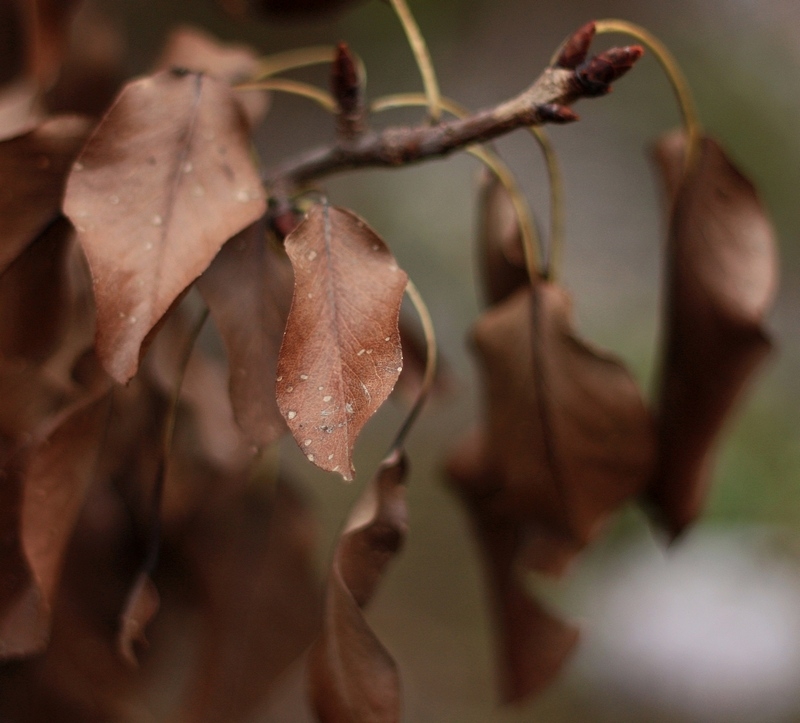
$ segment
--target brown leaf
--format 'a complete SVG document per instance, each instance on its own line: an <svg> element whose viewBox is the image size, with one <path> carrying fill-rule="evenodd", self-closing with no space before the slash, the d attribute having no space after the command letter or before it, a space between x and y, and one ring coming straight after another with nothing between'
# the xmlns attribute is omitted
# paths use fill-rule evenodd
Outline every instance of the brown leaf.
<svg viewBox="0 0 800 723"><path fill-rule="evenodd" d="M483 468L494 482L494 505L497 512L530 525L534 535L554 544L553 559L559 559L555 549L576 550L595 537L610 514L629 498L638 493L651 472L654 452L653 426L635 382L617 359L586 346L571 329L571 300L560 287L540 280L530 289L522 289L485 313L475 326L474 338L483 373L488 419ZM536 568L551 568L543 558L535 563Z"/></svg>
<svg viewBox="0 0 800 723"><path fill-rule="evenodd" d="M387 246L363 220L346 210L320 205L312 208L307 217L286 239L285 246L295 272L295 290L278 364L278 405L294 437L310 461L325 470L339 472L346 480L353 479L352 449L362 428L391 392L402 369L402 359L398 327L399 310L408 277L398 266Z"/></svg>
<svg viewBox="0 0 800 723"><path fill-rule="evenodd" d="M777 281L777 257L773 230L751 182L738 171L715 141L703 137L696 167L675 187L675 169L682 161L686 146L671 136L660 142L658 150L669 186L677 188L667 249L666 326L658 406L658 463L646 494L660 520L674 537L696 518L702 508L710 479L713 448L724 423L747 382L772 347L761 323L774 298Z"/></svg>
<svg viewBox="0 0 800 723"><path fill-rule="evenodd" d="M312 704L321 723L399 723L401 714L400 682L396 663L366 623L361 610L371 599L388 564L402 546L408 526L404 483L406 464L403 453L395 452L385 460L353 509L337 546L327 587L322 634L310 652L309 669Z"/></svg>
<svg viewBox="0 0 800 723"><path fill-rule="evenodd" d="M28 0L22 3L26 10L27 52L27 65L28 73L37 80L41 88L48 88L55 80L67 50L71 20L81 0Z"/></svg>
<svg viewBox="0 0 800 723"><path fill-rule="evenodd" d="M223 44L210 35L198 29L186 26L175 29L168 38L161 57L155 66L159 70L168 70L172 68L182 68L201 73L206 73L231 85L251 79L256 73L259 66L257 54L247 46ZM268 97L265 93L248 91L236 95L244 108L251 125L255 126L263 119L268 107Z"/></svg>
<svg viewBox="0 0 800 723"><path fill-rule="evenodd" d="M165 72L127 84L90 139L73 168L67 186L64 209L74 224L91 269L97 306L97 349L101 359L112 377L125 384L136 372L145 339L182 292L206 269L224 242L260 217L265 209L264 193L251 158L247 124L230 88L212 78L192 73Z"/></svg>
<svg viewBox="0 0 800 723"><path fill-rule="evenodd" d="M50 226L0 275L0 353L6 358L22 358L31 361L44 361L55 351L67 330L66 327L71 315L71 297L69 293L67 259L73 230L67 220L61 217Z"/></svg>
<svg viewBox="0 0 800 723"><path fill-rule="evenodd" d="M488 304L494 304L506 298L514 291L528 284L528 275L526 270L521 233L516 212L508 192L495 175L487 172L482 178L479 199L478 263L483 284L485 299Z"/></svg>
<svg viewBox="0 0 800 723"><path fill-rule="evenodd" d="M59 117L47 121L23 135L0 142L0 273L34 240L60 217L60 205L69 168L91 130L87 120L75 117Z"/></svg>
<svg viewBox="0 0 800 723"><path fill-rule="evenodd" d="M135 646L147 646L147 641L145 635L146 628L158 611L160 604L158 592L149 574L145 572L140 572L131 590L120 618L120 628L118 636L118 646L120 654L125 661L133 667L137 667L138 663Z"/></svg>
<svg viewBox="0 0 800 723"><path fill-rule="evenodd" d="M52 112L72 112L98 117L106 111L125 79L127 44L119 25L103 12L96 0L83 0L72 24L67 53L54 86L49 89L45 97L47 107Z"/></svg>
<svg viewBox="0 0 800 723"><path fill-rule="evenodd" d="M286 425L277 405L275 389L278 357L291 302L293 279L291 268L280 252L269 245L263 222L257 222L232 239L225 245L197 284L224 342L228 356L230 379L230 396L237 422L253 443L262 446L270 445L286 432Z"/></svg>
<svg viewBox="0 0 800 723"><path fill-rule="evenodd" d="M31 451L17 481L20 498L19 522L12 527L18 527L20 563L14 566L23 570L24 583L12 597L4 595L0 620L0 645L3 657L16 657L42 651L49 637L51 612L64 555L87 490L92 480L102 443L104 429L109 419L109 397L103 393L94 393L75 403L55 419ZM7 544L4 551L7 561L10 550ZM10 573L9 564L4 566L6 576Z"/></svg>
<svg viewBox="0 0 800 723"><path fill-rule="evenodd" d="M39 100L39 90L31 80L25 78L21 78L16 81L0 88L0 141L4 141L30 131L34 127L44 119L44 113Z"/></svg>
<svg viewBox="0 0 800 723"><path fill-rule="evenodd" d="M306 502L289 484L281 481L273 491L251 487L236 497L206 505L203 513L192 523L181 545L197 593L193 600L200 613L198 653L179 719L188 723L223 723L248 719L292 663L297 660L318 633L320 604L317 580L313 574L315 525Z"/></svg>
<svg viewBox="0 0 800 723"><path fill-rule="evenodd" d="M525 590L518 563L521 550L525 543L523 526L511 520L493 516L480 497L461 487L459 491L467 506L482 551L491 606L497 638L496 647L501 695L505 702L518 702L541 691L557 676L572 653L579 639L578 629L551 614Z"/></svg>

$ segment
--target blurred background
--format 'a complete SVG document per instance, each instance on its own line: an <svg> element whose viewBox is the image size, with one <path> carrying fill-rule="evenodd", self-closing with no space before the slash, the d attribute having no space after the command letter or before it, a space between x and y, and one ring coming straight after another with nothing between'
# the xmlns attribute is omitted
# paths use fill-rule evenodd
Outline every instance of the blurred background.
<svg viewBox="0 0 800 723"><path fill-rule="evenodd" d="M756 183L777 227L783 261L781 289L769 322L778 348L746 399L722 444L707 514L677 545L666 551L638 508L625 511L602 543L589 550L563 582L530 578L530 587L556 608L582 621L584 641L559 681L530 705L509 709L498 706L493 681L491 642L478 563L462 510L443 482L440 469L446 452L477 414L479 403L472 364L463 342L479 307L473 263L477 161L464 156L397 171L370 171L343 175L325 184L332 203L353 208L383 235L426 299L434 316L442 350L457 378L456 392L432 403L410 438L411 535L369 612L369 621L402 667L407 720L461 723L529 721L563 722L800 721L800 400L799 287L800 87L800 4L793 0L701 0L647 1L409 0L431 49L444 94L473 109L496 103L529 86L564 37L591 18L622 17L647 27L670 46L689 78L705 125ZM669 86L653 58L647 58L606 98L578 103L579 123L550 130L566 178L568 233L561 278L574 295L577 326L584 338L625 358L646 390L653 380L665 228L659 186L647 154L650 143L679 120ZM387 3L371 0L314 22L236 22L210 0L99 0L95 4L124 35L130 74L145 72L158 55L168 31L178 22L204 28L222 39L250 44L260 53L345 40L367 63L369 96L420 89L420 80L403 34ZM374 469L402 416L402 408L390 404L367 429L357 453L358 481L346 487L338 478L312 472L289 443L283 456L320 513L319 566L323 571L350 504ZM265 166L332 137L332 122L322 111L302 99L273 95L272 109L257 137ZM524 132L499 141L499 150L519 178L544 229L547 224L548 190L540 152ZM257 720L288 722L282 703L297 695L301 679L294 670L275 701ZM386 123L420 121L423 112L388 113ZM325 85L325 71L311 70L296 76ZM629 42L607 35L596 40L595 48Z"/></svg>

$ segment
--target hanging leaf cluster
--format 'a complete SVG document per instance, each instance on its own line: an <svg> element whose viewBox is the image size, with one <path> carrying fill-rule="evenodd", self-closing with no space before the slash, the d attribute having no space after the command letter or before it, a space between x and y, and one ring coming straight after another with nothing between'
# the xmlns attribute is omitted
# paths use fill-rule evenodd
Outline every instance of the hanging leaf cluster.
<svg viewBox="0 0 800 723"><path fill-rule="evenodd" d="M656 150L666 189L669 220L660 376L652 404L619 358L582 340L573 323L572 300L550 263L537 262L534 225L511 174L487 142L516 128L574 122L573 103L602 95L643 55L641 46L617 47L590 57L595 24L578 29L530 88L491 109L469 113L439 94L432 67L404 0L391 0L411 39L424 80L425 96L383 99L383 108L424 104L433 123L374 129L359 60L346 46L264 58L188 27L175 30L148 75L122 83L123 41L103 17L76 13L80 3L26 0L1 7L8 27L0 89L0 492L0 719L14 721L128 721L161 704L164 720L250 721L292 666L303 665L310 709L321 723L388 723L402 720L400 668L364 614L409 533L406 439L430 390L449 388L423 301L386 242L359 215L330 201L319 183L326 176L356 168L401 166L469 149L490 167L480 192L478 255L485 307L470 336L482 380L483 416L448 459L449 482L466 509L483 561L503 699L517 702L549 684L578 643L578 629L534 598L527 573L559 575L605 530L622 504L639 499L673 537L701 513L722 426L772 344L763 326L775 290L776 262L773 233L753 187L714 140L691 129L663 137ZM308 463L348 480L357 478L353 454L362 430L398 386L411 401L408 417L344 523L324 582L314 575L315 522L300 486L277 459L277 443L291 438ZM259 167L252 135L270 109L270 91L302 94L332 111L335 141L267 169ZM313 14L347 4L219 1L229 13ZM321 61L330 65L331 91L276 77L284 70ZM406 294L419 312L423 335L400 312ZM108 42L104 55L73 39L101 34ZM168 702L153 702L153 679L169 689Z"/></svg>

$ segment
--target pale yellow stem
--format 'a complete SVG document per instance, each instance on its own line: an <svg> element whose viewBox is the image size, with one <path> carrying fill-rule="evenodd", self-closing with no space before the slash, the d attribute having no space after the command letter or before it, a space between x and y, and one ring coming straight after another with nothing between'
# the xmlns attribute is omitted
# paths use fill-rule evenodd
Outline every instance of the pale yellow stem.
<svg viewBox="0 0 800 723"><path fill-rule="evenodd" d="M271 78L266 80L235 85L234 89L240 91L271 91L282 92L307 98L317 103L326 110L333 113L337 112L337 105L331 94L321 88L305 83L288 79Z"/></svg>

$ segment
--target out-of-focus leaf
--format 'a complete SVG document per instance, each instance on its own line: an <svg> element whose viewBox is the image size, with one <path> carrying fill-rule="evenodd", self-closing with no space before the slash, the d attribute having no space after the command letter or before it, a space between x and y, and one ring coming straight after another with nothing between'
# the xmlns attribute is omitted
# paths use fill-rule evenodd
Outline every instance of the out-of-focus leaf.
<svg viewBox="0 0 800 723"><path fill-rule="evenodd" d="M371 599L388 564L402 546L408 526L404 483L406 464L403 453L395 452L383 462L354 508L338 543L327 585L322 634L310 652L309 669L312 704L321 723L399 723L401 715L401 698L399 674L394 660L367 624L361 610Z"/></svg>
<svg viewBox="0 0 800 723"><path fill-rule="evenodd" d="M120 382L126 383L137 371L144 340L182 292L203 272L226 241L261 216L265 208L264 193L250 154L247 122L231 90L222 82L199 74L176 71L162 73L127 84L94 133L74 165L67 186L64 208L74 225L90 265L97 304L97 352L111 375Z"/></svg>
<svg viewBox="0 0 800 723"><path fill-rule="evenodd" d="M22 4L27 13L26 24L27 37L26 52L28 73L37 80L41 88L46 89L55 81L68 47L71 22L81 0L28 0Z"/></svg>
<svg viewBox="0 0 800 723"><path fill-rule="evenodd" d="M499 514L525 522L536 536L566 550L577 550L596 536L605 521L624 501L638 493L651 473L655 446L652 421L633 378L616 358L591 348L576 337L571 325L571 300L559 286L539 280L532 288L519 290L502 303L488 310L475 325L474 338L482 369L487 416L484 469L495 484L492 504ZM546 559L539 559L533 566L558 572ZM554 555L550 563L567 556Z"/></svg>
<svg viewBox="0 0 800 723"><path fill-rule="evenodd" d="M70 112L97 117L105 112L125 79L125 60L127 44L118 24L102 11L97 0L83 0L72 24L67 53L56 82L45 95L46 105L51 112L61 113Z"/></svg>
<svg viewBox="0 0 800 723"><path fill-rule="evenodd" d="M492 502L498 479L486 468L487 438L485 430L479 427L467 434L449 459L447 471L456 491L468 511L483 559L487 589L496 637L495 645L498 664L498 680L502 698L507 702L518 702L541 691L557 676L570 656L579 638L579 629L547 611L526 589L521 574L525 567L561 570L577 551L576 547L542 538L532 539L531 530L525 521L498 510ZM530 560L532 554L542 561L538 564Z"/></svg>
<svg viewBox="0 0 800 723"><path fill-rule="evenodd" d="M230 377L230 396L237 422L251 441L260 446L270 445L286 432L286 425L277 405L276 392L277 361L292 298L293 278L290 265L267 241L264 222L257 222L229 241L198 281L197 287L208 305L211 316L221 335L227 351Z"/></svg>
<svg viewBox="0 0 800 723"><path fill-rule="evenodd" d="M399 324L399 328L402 351L403 369L398 379L395 391L401 393L413 402L419 395L427 364L428 351L424 337L420 331L401 313ZM457 381L450 365L440 352L437 358L436 372L431 392L435 395L446 395L456 387Z"/></svg>
<svg viewBox="0 0 800 723"><path fill-rule="evenodd" d="M39 100L37 87L33 82L27 79L22 78L0 88L0 141L15 137L29 131L44 119L44 113Z"/></svg>
<svg viewBox="0 0 800 723"><path fill-rule="evenodd" d="M295 275L294 295L278 363L277 391L279 408L297 442L310 461L325 470L339 472L346 480L353 479L352 450L360 430L391 392L402 369L402 358L398 327L399 310L408 277L398 266L387 246L365 222L349 211L321 204L312 208L307 217L284 241Z"/></svg>
<svg viewBox="0 0 800 723"><path fill-rule="evenodd" d="M657 151L669 189L675 193L667 252L666 326L658 403L658 462L646 495L658 518L673 537L679 534L701 511L710 479L712 451L721 429L745 385L772 347L762 324L774 296L777 280L777 259L773 229L750 181L736 169L716 142L703 137L695 168L678 184L675 179L685 152L685 142L673 134L660 142Z"/></svg>
<svg viewBox="0 0 800 723"><path fill-rule="evenodd" d="M118 638L119 653L131 666L136 667L138 663L135 646L146 646L145 629L159 609L160 601L159 595L154 583L147 572L140 572L130 592L124 608L120 617L120 628Z"/></svg>
<svg viewBox="0 0 800 723"><path fill-rule="evenodd" d="M354 0L258 0L254 3L247 0L218 0L219 4L229 13L235 17L240 18L248 17L255 9L264 14L295 19L300 19L307 16L329 15L351 4L355 4Z"/></svg>
<svg viewBox="0 0 800 723"><path fill-rule="evenodd" d="M516 212L508 192L495 175L487 172L482 179L479 197L478 264L487 303L491 305L503 300L515 291L528 283L521 235Z"/></svg>
<svg viewBox="0 0 800 723"><path fill-rule="evenodd" d="M18 657L41 651L48 641L53 602L65 551L87 490L92 480L103 439L103 432L109 418L109 398L105 393L90 395L66 410L50 424L50 431L45 433L31 451L19 474L19 542L26 582L10 597L4 599L0 619L0 646L4 657ZM19 586L19 571L14 576L8 566L4 564L4 576L16 577Z"/></svg>
<svg viewBox="0 0 800 723"><path fill-rule="evenodd" d="M180 546L187 560L200 617L197 660L178 719L190 723L223 723L249 719L256 707L269 695L273 686L290 665L297 660L318 633L320 601L317 582L312 572L315 527L306 503L290 485L281 481L273 491L251 487L243 494L207 505L203 513L191 524Z"/></svg>
<svg viewBox="0 0 800 723"><path fill-rule="evenodd" d="M181 396L181 409L186 408L186 415L178 419L185 426L189 424L196 429L195 443L205 460L219 469L233 470L245 467L252 455L247 449L241 432L234 420L234 414L222 364L204 351L201 344L195 343L187 366L183 372L179 368L192 332L190 325L180 309L169 316L160 328L145 366L148 376L163 395L164 401L171 399L182 373Z"/></svg>
<svg viewBox="0 0 800 723"><path fill-rule="evenodd" d="M0 352L6 358L22 358L31 361L43 361L53 353L67 331L66 327L71 315L71 297L69 293L67 259L72 231L67 219L60 218L45 230L0 276Z"/></svg>
<svg viewBox="0 0 800 723"><path fill-rule="evenodd" d="M59 218L61 201L68 171L89 133L90 125L87 120L75 117L59 117L47 121L23 135L0 142L0 272L6 269L32 241Z"/></svg>
<svg viewBox="0 0 800 723"><path fill-rule="evenodd" d="M222 44L210 35L193 27L180 27L173 31L168 38L164 51L156 66L160 70L168 70L172 68L182 68L208 74L231 85L251 79L258 69L258 55L247 46ZM262 92L241 92L237 96L245 109L248 118L252 126L257 125L263 118L268 107L268 96Z"/></svg>

